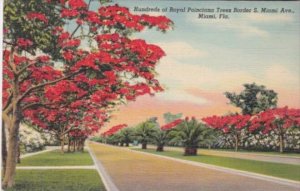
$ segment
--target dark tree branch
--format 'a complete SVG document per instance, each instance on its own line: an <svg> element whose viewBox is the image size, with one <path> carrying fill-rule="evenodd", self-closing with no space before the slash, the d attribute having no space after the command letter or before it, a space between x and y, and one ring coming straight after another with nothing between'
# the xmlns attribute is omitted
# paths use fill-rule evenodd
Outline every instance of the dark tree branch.
<svg viewBox="0 0 300 191"><path fill-rule="evenodd" d="M56 80L44 83L34 86L30 88L21 95L18 100L17 103L19 103L28 95L35 90L41 88L45 86L54 84L63 80L68 79L82 72L84 70L80 70L78 71L73 73L67 76L60 78Z"/></svg>

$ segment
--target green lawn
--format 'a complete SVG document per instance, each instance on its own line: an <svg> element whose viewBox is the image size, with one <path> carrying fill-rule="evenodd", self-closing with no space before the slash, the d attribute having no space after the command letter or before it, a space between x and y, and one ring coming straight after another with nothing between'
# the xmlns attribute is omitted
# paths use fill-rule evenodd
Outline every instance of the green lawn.
<svg viewBox="0 0 300 191"><path fill-rule="evenodd" d="M96 170L17 170L16 177L16 183L15 187L11 189L7 189L7 191L105 191L105 188Z"/></svg>
<svg viewBox="0 0 300 191"><path fill-rule="evenodd" d="M82 153L82 152L69 153L61 154L59 150L54 150L56 151L52 151L32 156L31 156L21 159L21 164L18 164L18 166L70 166L75 165L73 166L80 165L93 165L93 162L88 152L86 151Z"/></svg>
<svg viewBox="0 0 300 191"><path fill-rule="evenodd" d="M300 181L300 165L295 165L275 163L258 161L242 159L233 158L216 156L209 155L189 156L183 156L183 153L179 151L171 151L157 152L153 149L141 150L143 149L133 149L136 150L156 154L171 157L187 160L215 165L225 167L246 171L263 174L277 177Z"/></svg>

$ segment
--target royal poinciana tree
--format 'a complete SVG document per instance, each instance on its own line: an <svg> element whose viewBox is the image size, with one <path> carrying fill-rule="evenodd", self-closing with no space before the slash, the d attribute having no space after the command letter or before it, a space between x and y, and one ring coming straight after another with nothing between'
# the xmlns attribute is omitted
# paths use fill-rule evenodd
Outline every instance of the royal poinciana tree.
<svg viewBox="0 0 300 191"><path fill-rule="evenodd" d="M47 130L47 132L51 132L56 135L61 142L61 152L64 153L64 147L66 138L68 138L68 151L70 148L70 138L73 137L72 139L73 141L76 133L76 139L80 139L80 143L84 143L85 138L90 135L98 131L100 128L108 118L108 114L105 110L101 110L101 104L96 105L96 103L92 104L90 100L88 105L86 102L87 101L79 100L74 102L67 107L57 107L56 109L52 108L39 107L36 109L28 109L24 111L24 119L33 125L37 126L43 129ZM78 136L83 135L82 139Z"/></svg>
<svg viewBox="0 0 300 191"><path fill-rule="evenodd" d="M4 168L3 187L13 187L14 181L18 140L19 124L24 118L25 111L49 107L53 109L58 106L68 107L71 103L81 99L88 100L92 99L100 103L105 97L110 97L112 101L107 104L113 104L115 100L129 101L140 95L147 94L152 94L163 89L154 77L156 64L165 53L157 46L147 43L142 39L130 39L129 36L134 32L139 32L147 28L155 27L162 31L169 29L172 23L169 19L163 16L155 17L144 15L132 15L127 8L116 6L102 6L96 11L89 10L91 0L87 3L82 0L68 0L64 1L52 0L21 1L17 0L4 1L4 44L3 77L3 121L8 133L8 141L6 161ZM27 120L34 120L27 116Z"/></svg>
<svg viewBox="0 0 300 191"><path fill-rule="evenodd" d="M251 125L249 128L250 132L262 132L263 134L267 134L271 132L272 131L278 136L278 140L277 141L279 146L279 150L281 153L285 151L284 150L285 144L284 146L286 132L292 128L295 128L300 129L300 109L293 109L286 107L282 107L284 108L280 108L270 109L266 111L260 113L254 116L251 121Z"/></svg>
<svg viewBox="0 0 300 191"><path fill-rule="evenodd" d="M242 138L241 134L243 129L247 130L247 128L250 124L250 120L251 116L250 115L246 115L236 114L238 115L218 116L214 116L208 117L201 119L210 127L219 130L225 134L230 134L233 138L234 139L235 151L238 151L238 148Z"/></svg>

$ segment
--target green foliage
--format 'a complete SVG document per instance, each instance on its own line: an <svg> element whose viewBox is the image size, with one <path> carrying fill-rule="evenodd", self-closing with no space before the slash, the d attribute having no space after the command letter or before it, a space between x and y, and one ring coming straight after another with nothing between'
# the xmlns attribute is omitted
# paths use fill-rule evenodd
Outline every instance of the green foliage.
<svg viewBox="0 0 300 191"><path fill-rule="evenodd" d="M29 49L26 50L30 53L35 54L36 47L37 48L49 53L53 53L59 49L55 48L58 44L53 44L55 36L51 34L52 30L55 26L63 26L64 22L56 8L54 3L47 3L43 0L22 0L24 1L16 0L5 0L4 5L3 16L5 21L4 24L4 29L9 29L9 32L4 35L3 39L11 44L15 45L18 38L24 38L29 39L33 42L33 46ZM31 12L38 12L47 15L48 19L48 23L38 22L34 22L28 19L26 19L26 15Z"/></svg>
<svg viewBox="0 0 300 191"><path fill-rule="evenodd" d="M225 96L229 99L231 104L242 109L242 113L252 115L268 109L271 108L275 108L277 105L277 94L274 90L270 90L266 89L266 87L262 85L258 85L254 83L250 84L244 84L245 89L241 92L239 94L227 92L225 92Z"/></svg>
<svg viewBox="0 0 300 191"><path fill-rule="evenodd" d="M106 140L102 137L96 137L98 136L90 138L91 141L99 142L100 143L104 143L105 141Z"/></svg>
<svg viewBox="0 0 300 191"><path fill-rule="evenodd" d="M203 127L203 131L201 135L200 140L199 146L206 147L210 148L212 146L217 142L219 137L221 134L221 132L208 127Z"/></svg>
<svg viewBox="0 0 300 191"><path fill-rule="evenodd" d="M166 131L158 130L153 134L153 139L154 143L158 146L163 146L167 144L170 140L171 138L169 132L170 131Z"/></svg>
<svg viewBox="0 0 300 191"><path fill-rule="evenodd" d="M16 185L12 188L5 190L8 191L55 191L69 191L73 190L80 191L106 191L105 187L100 178L96 170L75 170L17 170L16 177Z"/></svg>
<svg viewBox="0 0 300 191"><path fill-rule="evenodd" d="M142 143L147 143L153 140L155 134L158 130L156 120L148 120L148 121L141 123L135 130L135 139L136 137L138 141Z"/></svg>
<svg viewBox="0 0 300 191"><path fill-rule="evenodd" d="M171 140L173 141L181 143L183 146L193 148L197 148L199 144L203 139L205 134L204 133L207 129L205 125L201 123L200 123L195 119L191 119L193 120L184 120L182 123L172 130L171 134L174 138Z"/></svg>
<svg viewBox="0 0 300 191"><path fill-rule="evenodd" d="M118 145L121 141L120 135L117 133L112 135L111 135L106 138L106 143L114 145Z"/></svg>
<svg viewBox="0 0 300 191"><path fill-rule="evenodd" d="M132 128L124 128L126 129L122 129L118 134L120 139L120 142L126 143L127 145L131 142L132 142L134 137L134 133Z"/></svg>

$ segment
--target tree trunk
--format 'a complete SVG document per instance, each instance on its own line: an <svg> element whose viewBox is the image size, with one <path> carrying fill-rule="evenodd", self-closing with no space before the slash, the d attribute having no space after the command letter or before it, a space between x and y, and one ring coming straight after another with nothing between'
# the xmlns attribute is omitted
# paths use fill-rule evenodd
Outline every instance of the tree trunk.
<svg viewBox="0 0 300 191"><path fill-rule="evenodd" d="M187 146L186 148L185 146L185 150L184 155L187 156L193 156L197 155L197 147L191 147Z"/></svg>
<svg viewBox="0 0 300 191"><path fill-rule="evenodd" d="M68 145L67 152L68 152L72 151L70 150L71 142L69 134L68 135Z"/></svg>
<svg viewBox="0 0 300 191"><path fill-rule="evenodd" d="M72 142L73 146L73 152L75 152L76 147L75 140L75 138Z"/></svg>
<svg viewBox="0 0 300 191"><path fill-rule="evenodd" d="M235 151L237 152L238 151L239 139L238 134L235 134Z"/></svg>
<svg viewBox="0 0 300 191"><path fill-rule="evenodd" d="M157 152L161 152L164 151L164 145L158 145L156 150Z"/></svg>
<svg viewBox="0 0 300 191"><path fill-rule="evenodd" d="M211 147L211 144L208 144L208 148L210 151Z"/></svg>
<svg viewBox="0 0 300 191"><path fill-rule="evenodd" d="M61 136L60 140L61 138L61 154L64 154L64 136Z"/></svg>
<svg viewBox="0 0 300 191"><path fill-rule="evenodd" d="M68 145L67 152L71 152L70 148L71 146L70 140L68 140Z"/></svg>
<svg viewBox="0 0 300 191"><path fill-rule="evenodd" d="M21 163L20 154L21 156L20 145L20 141L18 138L17 147L17 163L20 164Z"/></svg>
<svg viewBox="0 0 300 191"><path fill-rule="evenodd" d="M142 145L142 149L147 149L147 142L143 142Z"/></svg>
<svg viewBox="0 0 300 191"><path fill-rule="evenodd" d="M76 143L77 141L77 145L76 150L79 151L80 149L80 140L77 139Z"/></svg>
<svg viewBox="0 0 300 191"><path fill-rule="evenodd" d="M7 156L7 152L6 137L5 124L3 120L2 123L2 176L0 177L3 177L5 173L6 162Z"/></svg>
<svg viewBox="0 0 300 191"><path fill-rule="evenodd" d="M280 153L283 153L284 151L284 137L282 133L280 133L279 138L279 149Z"/></svg>
<svg viewBox="0 0 300 191"><path fill-rule="evenodd" d="M84 152L84 149L85 139L82 139L82 143L81 152Z"/></svg>
<svg viewBox="0 0 300 191"><path fill-rule="evenodd" d="M126 142L126 147L129 147L129 142Z"/></svg>
<svg viewBox="0 0 300 191"><path fill-rule="evenodd" d="M8 137L7 158L5 172L2 184L3 189L4 188L10 188L14 185L14 181L16 169L17 155L18 140L19 126L20 120L18 117L14 116L11 124L14 125L9 129L8 133Z"/></svg>

